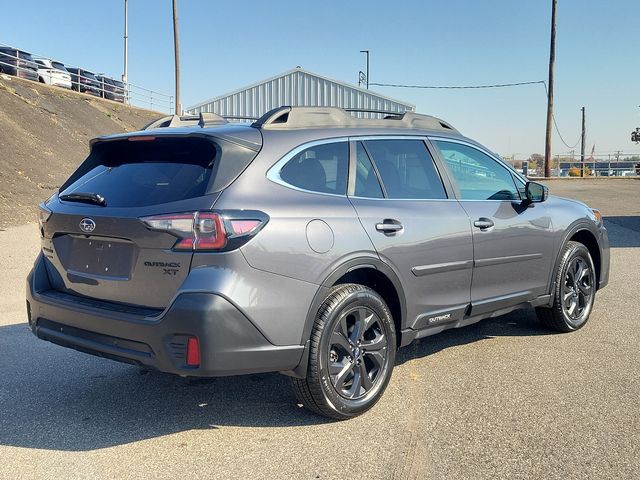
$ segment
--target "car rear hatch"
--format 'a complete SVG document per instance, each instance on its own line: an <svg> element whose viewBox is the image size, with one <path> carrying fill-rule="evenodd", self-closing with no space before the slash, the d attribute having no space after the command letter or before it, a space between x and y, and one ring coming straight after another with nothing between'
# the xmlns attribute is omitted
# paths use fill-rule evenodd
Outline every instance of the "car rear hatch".
<svg viewBox="0 0 640 480"><path fill-rule="evenodd" d="M189 272L194 247L181 231L190 229L194 221L212 208L220 194L255 157L260 147L258 130L246 128L254 143L223 135L170 134L121 136L93 143L91 154L54 197L40 207L41 233L46 266L52 288L65 294L145 308L162 309L168 305ZM167 216L173 224L170 228L157 228L159 221L165 226Z"/></svg>

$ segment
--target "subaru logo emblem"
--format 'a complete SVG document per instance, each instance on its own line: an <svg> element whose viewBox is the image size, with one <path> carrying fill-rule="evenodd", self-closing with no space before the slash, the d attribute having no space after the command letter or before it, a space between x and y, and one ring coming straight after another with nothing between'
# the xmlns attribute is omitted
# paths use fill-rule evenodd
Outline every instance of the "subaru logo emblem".
<svg viewBox="0 0 640 480"><path fill-rule="evenodd" d="M79 226L82 231L86 233L90 233L94 231L96 226L96 225L95 221L89 218L83 218L80 223Z"/></svg>

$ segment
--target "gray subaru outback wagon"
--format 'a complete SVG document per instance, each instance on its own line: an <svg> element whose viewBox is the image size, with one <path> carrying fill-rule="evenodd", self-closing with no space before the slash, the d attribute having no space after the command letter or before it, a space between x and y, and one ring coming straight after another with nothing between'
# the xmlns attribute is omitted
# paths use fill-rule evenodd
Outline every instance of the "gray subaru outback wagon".
<svg viewBox="0 0 640 480"><path fill-rule="evenodd" d="M250 125L231 124L213 114L201 114L198 119L164 118L143 131L102 137L92 141L90 155L50 199L40 205L39 221L43 247L28 278L27 309L30 328L37 337L91 354L185 376L216 376L278 371L290 376L299 402L316 413L339 419L353 417L374 406L389 382L397 349L419 338L531 306L547 327L567 333L586 324L598 289L607 285L609 268L608 237L600 213L577 201L549 196L546 187L522 177L497 156L438 118L412 113L390 114L382 118L358 118L338 108L280 107Z"/></svg>

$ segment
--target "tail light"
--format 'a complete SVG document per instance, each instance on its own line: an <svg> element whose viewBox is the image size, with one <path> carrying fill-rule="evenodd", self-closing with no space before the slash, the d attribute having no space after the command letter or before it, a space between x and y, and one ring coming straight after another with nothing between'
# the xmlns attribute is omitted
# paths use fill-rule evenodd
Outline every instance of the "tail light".
<svg viewBox="0 0 640 480"><path fill-rule="evenodd" d="M49 210L42 202L38 208L38 223L40 232L42 237L44 237L44 225L48 220L52 214L51 210Z"/></svg>
<svg viewBox="0 0 640 480"><path fill-rule="evenodd" d="M264 213L255 211L233 211L221 212L197 211L172 214L150 216L141 218L147 227L153 230L166 232L178 237L173 249L179 251L222 251L231 250L239 247L251 238L265 225L268 218Z"/></svg>

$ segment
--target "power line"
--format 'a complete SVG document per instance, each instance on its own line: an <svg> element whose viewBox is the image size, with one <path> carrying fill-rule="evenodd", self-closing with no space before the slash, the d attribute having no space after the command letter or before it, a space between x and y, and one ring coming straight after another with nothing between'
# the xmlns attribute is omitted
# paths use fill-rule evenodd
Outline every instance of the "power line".
<svg viewBox="0 0 640 480"><path fill-rule="evenodd" d="M533 81L509 83L482 85L467 85L445 86L423 85L394 84L382 83L369 83L369 85L377 86L401 88L435 89L474 89L497 88L519 86L537 84L545 84L545 81L542 80L538 81Z"/></svg>
<svg viewBox="0 0 640 480"><path fill-rule="evenodd" d="M578 139L573 146L569 146L562 136L560 132L557 124L556 119L554 114L552 114L552 118L555 129L560 139L565 146L570 150L575 149L580 142L582 138L581 134ZM548 96L548 91L547 86L545 82L543 82L543 83L545 90L546 95Z"/></svg>
<svg viewBox="0 0 640 480"><path fill-rule="evenodd" d="M548 91L546 81L542 80L532 81L494 84L482 85L455 85L451 86L439 85L418 85L402 84L380 83L369 83L369 85L374 86L401 88L430 89L480 89L497 88L521 86L540 84L544 86L547 98L549 94ZM564 139L559 130L555 116L552 113L552 118L555 130L564 145L571 150L577 147L581 140L581 135L574 145L570 146Z"/></svg>

